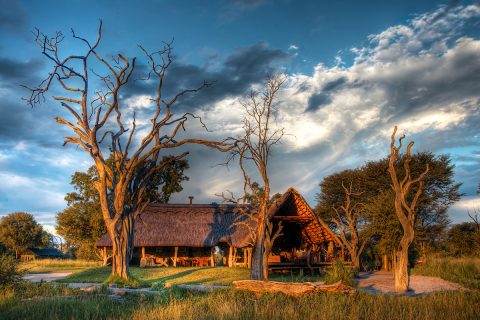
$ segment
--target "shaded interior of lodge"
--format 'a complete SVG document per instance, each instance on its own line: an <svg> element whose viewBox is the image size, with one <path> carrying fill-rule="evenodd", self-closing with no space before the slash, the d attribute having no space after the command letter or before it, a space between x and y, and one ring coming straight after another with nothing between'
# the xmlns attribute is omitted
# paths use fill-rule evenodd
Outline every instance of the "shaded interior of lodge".
<svg viewBox="0 0 480 320"><path fill-rule="evenodd" d="M250 269L253 243L252 235L257 223L245 215L245 207L223 204L151 204L135 223L134 248L131 263L143 266L230 266L242 266ZM338 239L331 230L313 211L306 201L294 188L290 188L284 195L271 206L268 215L276 229L281 222L283 229L274 244L269 259L269 269L285 270L298 268L303 271L303 267L314 268L330 264L336 257L343 257ZM96 244L106 259L113 244L107 233Z"/></svg>

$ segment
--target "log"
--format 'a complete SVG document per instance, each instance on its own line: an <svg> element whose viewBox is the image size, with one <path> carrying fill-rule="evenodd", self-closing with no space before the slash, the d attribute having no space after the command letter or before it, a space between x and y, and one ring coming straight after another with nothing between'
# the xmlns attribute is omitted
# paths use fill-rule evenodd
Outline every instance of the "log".
<svg viewBox="0 0 480 320"><path fill-rule="evenodd" d="M273 293L279 292L289 296L296 297L317 292L337 293L346 294L354 294L355 290L354 288L345 284L341 281L330 285L326 285L322 282L306 282L302 283L265 281L253 280L239 280L232 283L237 289L250 291L256 294L257 296L266 292Z"/></svg>

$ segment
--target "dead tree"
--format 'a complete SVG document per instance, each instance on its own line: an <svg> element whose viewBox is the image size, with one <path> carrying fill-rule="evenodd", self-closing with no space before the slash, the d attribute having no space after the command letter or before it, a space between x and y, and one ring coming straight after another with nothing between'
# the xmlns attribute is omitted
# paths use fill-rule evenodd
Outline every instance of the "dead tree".
<svg viewBox="0 0 480 320"><path fill-rule="evenodd" d="M479 214L477 209L475 209L474 208L473 213L468 212L468 215L472 221L475 227L475 231L476 239L477 249L480 250L480 219Z"/></svg>
<svg viewBox="0 0 480 320"><path fill-rule="evenodd" d="M275 109L275 102L278 91L286 80L285 76L275 76L267 79L263 93L252 90L241 103L244 109L243 128L243 136L237 138L237 145L232 150L228 162L238 158L240 168L244 178L244 195L251 194L257 206L255 220L254 242L252 258L251 280L268 280L268 255L274 240L278 237L279 227L275 232L273 226L269 227L268 215L270 199L270 182L268 172L269 159L271 155L271 148L280 142L285 133L283 128L278 129L272 128ZM250 165L255 168L261 179L263 192L257 192L258 186L252 179L247 167Z"/></svg>
<svg viewBox="0 0 480 320"><path fill-rule="evenodd" d="M404 163L404 178L399 180L397 172L396 165L405 135L402 135L399 139L399 144L397 148L395 145L395 137L397 130L396 125L391 137L389 165L389 171L392 182L392 187L395 193L395 211L398 219L402 227L403 235L394 253L393 260L393 264L395 284L395 291L400 292L404 292L408 291L409 284L408 265L408 249L414 239L415 207L423 191L424 177L430 169L427 163L426 168L417 178L412 179L411 174L410 163L412 158L411 153L411 149L414 143L412 140L408 145L406 151L406 157ZM417 189L412 198L410 193L416 184Z"/></svg>
<svg viewBox="0 0 480 320"><path fill-rule="evenodd" d="M162 169L166 164L159 165L159 155L162 150L175 148L189 143L200 144L222 151L229 151L232 147L229 143L195 139L187 139L176 140L177 133L185 130L185 124L189 118L198 119L206 129L201 119L190 113L175 114L173 109L178 99L187 94L196 92L210 85L205 83L195 89L186 89L168 97L163 91L163 87L168 69L173 62L172 47L171 43L165 43L161 50L150 52L139 46L145 56L149 69L146 79L156 84L151 100L152 105L149 123L137 128L135 112L130 118L126 116L127 109L122 98L122 92L131 79L137 61L135 57L130 59L121 54L108 58L100 54L98 49L102 36L102 22L100 21L96 41L93 43L79 36L72 30L72 37L85 46L84 54L72 55L62 58L59 51L64 35L59 31L51 38L36 30L36 42L53 66L48 76L38 87L30 88L31 94L27 101L32 107L44 100L44 95L56 84L62 93L52 97L70 114L72 121L62 117L56 117L56 122L71 129L73 134L65 137L64 145L69 143L77 145L88 153L95 164L98 176L95 186L99 194L103 218L109 235L112 241L112 276L127 279L129 261L133 251L135 219L141 214L149 203L148 197L144 196L145 191L155 173ZM92 76L97 76L99 84L96 90L92 86ZM188 152L171 157L173 161L184 158ZM109 165L106 160L111 155L113 163Z"/></svg>
<svg viewBox="0 0 480 320"><path fill-rule="evenodd" d="M223 202L235 204L237 208L237 214L232 224L233 227L244 228L248 231L248 246L255 247L257 236L257 230L259 218L258 209L259 211L259 202L263 197L263 192L256 192L252 195L245 192L244 196L239 198L235 198L232 192L228 191L228 196L224 193L217 195L223 198ZM281 220L275 225L268 217L265 221L266 231L263 259L267 262L263 264L263 270L264 280L268 280L268 258L271 252L271 250L277 238L282 235L283 226ZM257 191L256 183L252 183L251 186ZM269 201L268 207L273 204L273 201ZM229 262L230 260L230 253L229 255Z"/></svg>
<svg viewBox="0 0 480 320"><path fill-rule="evenodd" d="M359 203L352 204L352 196L360 196L364 192L352 192L352 182L348 188L341 182L345 193L345 201L343 205L338 208L333 208L336 213L337 217L331 219L336 225L339 231L339 241L348 251L350 255L354 269L358 272L361 266L360 257L370 237L365 237L361 241L358 231L358 209Z"/></svg>

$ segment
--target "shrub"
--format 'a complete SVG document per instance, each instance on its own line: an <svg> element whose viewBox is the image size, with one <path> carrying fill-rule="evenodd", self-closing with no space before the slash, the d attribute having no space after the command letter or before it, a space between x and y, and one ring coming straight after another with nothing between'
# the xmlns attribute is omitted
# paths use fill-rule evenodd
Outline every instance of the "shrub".
<svg viewBox="0 0 480 320"><path fill-rule="evenodd" d="M335 260L332 265L332 268L328 269L325 276L325 281L327 284L331 284L335 283L339 281L343 281L346 285L354 286L355 282L354 281L354 272L352 268L346 266L343 262L339 260Z"/></svg>
<svg viewBox="0 0 480 320"><path fill-rule="evenodd" d="M81 244L76 252L76 256L78 259L90 261L99 261L99 257L95 254L95 250L97 250L94 243L86 242L85 242Z"/></svg>
<svg viewBox="0 0 480 320"><path fill-rule="evenodd" d="M17 260L15 260L13 256L5 254L0 254L0 287L2 288L11 287L18 283L21 280L22 274L19 270L19 266Z"/></svg>

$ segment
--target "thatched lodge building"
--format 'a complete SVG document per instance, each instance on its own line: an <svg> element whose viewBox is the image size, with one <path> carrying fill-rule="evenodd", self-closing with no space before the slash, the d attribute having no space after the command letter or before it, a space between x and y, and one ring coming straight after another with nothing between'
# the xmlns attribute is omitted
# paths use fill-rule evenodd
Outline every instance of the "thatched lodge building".
<svg viewBox="0 0 480 320"><path fill-rule="evenodd" d="M255 227L255 221L245 215L245 207L225 204L151 204L135 223L134 248L132 262L144 266L210 266L221 265L250 267L252 251L252 231ZM275 229L281 221L283 227L282 233L275 242L269 260L270 268L281 268L323 265L333 258L338 239L324 222L316 216L306 201L294 188L290 188L269 210L269 218ZM95 245L106 254L113 244L107 233Z"/></svg>

